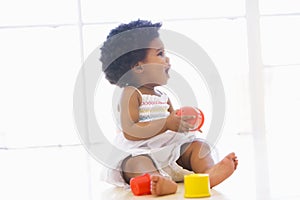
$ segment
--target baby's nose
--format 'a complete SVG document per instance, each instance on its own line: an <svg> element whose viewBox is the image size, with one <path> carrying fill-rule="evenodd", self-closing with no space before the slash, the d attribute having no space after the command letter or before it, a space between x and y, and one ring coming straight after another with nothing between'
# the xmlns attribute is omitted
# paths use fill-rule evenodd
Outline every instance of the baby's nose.
<svg viewBox="0 0 300 200"><path fill-rule="evenodd" d="M170 59L167 55L166 58L166 63L170 64Z"/></svg>
<svg viewBox="0 0 300 200"><path fill-rule="evenodd" d="M171 67L172 66L168 63L165 65L164 66L165 70L169 70Z"/></svg>

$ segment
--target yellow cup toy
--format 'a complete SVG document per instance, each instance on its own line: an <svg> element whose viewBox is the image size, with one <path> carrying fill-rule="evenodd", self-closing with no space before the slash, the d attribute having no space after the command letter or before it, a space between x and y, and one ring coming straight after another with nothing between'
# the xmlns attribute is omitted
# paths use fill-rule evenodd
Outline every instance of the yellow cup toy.
<svg viewBox="0 0 300 200"><path fill-rule="evenodd" d="M211 196L210 189L209 175L207 174L191 174L189 175L185 175L184 178L184 186L185 192L184 196L185 198L189 198L206 197Z"/></svg>

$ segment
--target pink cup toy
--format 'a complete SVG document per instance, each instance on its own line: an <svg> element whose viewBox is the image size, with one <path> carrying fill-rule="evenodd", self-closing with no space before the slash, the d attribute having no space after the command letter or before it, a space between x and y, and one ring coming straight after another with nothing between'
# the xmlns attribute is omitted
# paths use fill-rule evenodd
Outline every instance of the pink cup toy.
<svg viewBox="0 0 300 200"><path fill-rule="evenodd" d="M194 125L194 128L189 131L200 131L201 133L203 132L199 129L203 126L204 120L204 116L203 112L199 109L195 107L185 106L186 107L181 107L176 113L176 115L181 116L192 115L196 116L194 117L196 118L187 120L190 124Z"/></svg>
<svg viewBox="0 0 300 200"><path fill-rule="evenodd" d="M146 174L132 178L130 180L130 187L133 194L138 196L141 195L146 195L151 194L151 188L150 184L151 184L150 174L146 173Z"/></svg>

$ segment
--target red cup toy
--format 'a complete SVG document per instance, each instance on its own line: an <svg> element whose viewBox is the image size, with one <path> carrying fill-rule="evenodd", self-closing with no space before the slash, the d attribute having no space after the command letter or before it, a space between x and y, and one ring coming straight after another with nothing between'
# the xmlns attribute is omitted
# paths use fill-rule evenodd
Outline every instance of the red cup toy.
<svg viewBox="0 0 300 200"><path fill-rule="evenodd" d="M200 131L202 134L202 131L200 129L202 126L204 122L204 116L203 112L199 109L195 107L185 106L186 107L181 107L176 113L176 115L181 116L194 115L195 117L194 119L190 119L186 121L195 126L194 127L194 128L189 131Z"/></svg>
<svg viewBox="0 0 300 200"><path fill-rule="evenodd" d="M130 187L133 194L138 196L139 195L146 195L151 194L150 184L151 184L150 174L146 173L146 174L132 178L130 180Z"/></svg>

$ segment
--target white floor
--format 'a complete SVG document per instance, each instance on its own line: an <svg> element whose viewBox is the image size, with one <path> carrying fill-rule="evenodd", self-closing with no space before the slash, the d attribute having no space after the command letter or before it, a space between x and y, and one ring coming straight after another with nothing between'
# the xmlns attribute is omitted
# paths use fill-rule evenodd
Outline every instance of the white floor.
<svg viewBox="0 0 300 200"><path fill-rule="evenodd" d="M49 199L61 200L70 199L95 200L104 199L108 200L112 199L116 200L129 199L156 199L158 198L150 195L144 196L134 196L130 190L125 190L99 181L99 164L88 154L82 146L74 146L66 147L57 147L25 149L0 149L0 199L7 200L28 199L32 200ZM255 170L257 158L254 154L253 144L251 135L234 135L223 137L219 141L217 149L218 155L221 158L231 151L235 151L239 158L239 166L235 173L228 179L213 189L211 197L200 199L237 200L246 199L281 200L300 199L300 191L298 188L300 177L299 171L300 167L296 153L300 152L300 148L296 140L290 140L289 143L283 143L282 137L277 137L268 138L268 153L267 166L259 166L258 172L266 170L269 174L262 175ZM159 199L184 199L184 189L183 184L179 184L179 188L176 194L162 197L159 197ZM269 180L265 179L269 176Z"/></svg>

